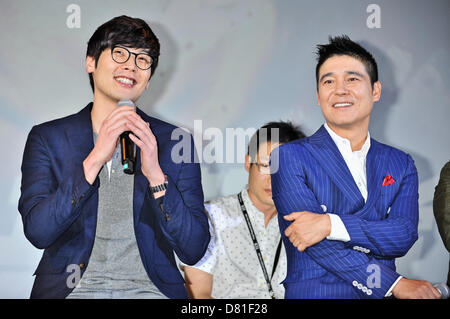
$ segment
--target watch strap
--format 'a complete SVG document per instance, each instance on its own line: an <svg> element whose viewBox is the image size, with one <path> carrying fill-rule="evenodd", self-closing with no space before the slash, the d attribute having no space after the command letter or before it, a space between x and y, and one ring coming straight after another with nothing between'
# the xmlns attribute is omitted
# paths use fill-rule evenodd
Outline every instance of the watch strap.
<svg viewBox="0 0 450 319"><path fill-rule="evenodd" d="M150 186L150 190L152 194L155 193L157 193L163 191L167 189L168 181L166 174L165 176L165 180L163 184L161 184L154 186Z"/></svg>

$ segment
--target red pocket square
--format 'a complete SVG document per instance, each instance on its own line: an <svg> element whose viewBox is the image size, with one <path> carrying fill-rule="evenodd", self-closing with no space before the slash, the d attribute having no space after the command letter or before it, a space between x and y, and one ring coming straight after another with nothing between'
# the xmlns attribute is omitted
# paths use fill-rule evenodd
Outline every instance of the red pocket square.
<svg viewBox="0 0 450 319"><path fill-rule="evenodd" d="M383 181L382 185L383 187L386 186L393 185L391 184L395 183L395 181L393 177L392 176L388 174L389 175L386 175Z"/></svg>

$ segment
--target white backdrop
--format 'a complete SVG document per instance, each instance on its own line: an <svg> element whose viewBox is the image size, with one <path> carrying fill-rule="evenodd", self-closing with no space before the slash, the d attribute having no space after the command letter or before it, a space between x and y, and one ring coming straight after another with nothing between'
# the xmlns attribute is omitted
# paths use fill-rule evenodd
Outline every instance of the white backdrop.
<svg viewBox="0 0 450 319"><path fill-rule="evenodd" d="M17 204L20 193L20 167L27 134L33 125L77 112L93 99L84 65L87 41L98 26L115 16L124 14L145 19L160 39L162 50L159 67L139 105L146 112L174 124L193 129L195 120L201 120L204 128L256 128L271 120L291 120L302 127L306 134L311 134L324 122L315 97L315 45L328 42L328 35L347 34L373 52L378 62L383 89L381 101L375 105L370 129L372 137L410 153L416 162L420 181L420 210L419 239L407 255L397 260L398 272L413 278L439 282L446 281L449 256L438 234L432 211L432 198L441 168L450 157L450 106L449 23L450 1L376 1L376 6L369 6L374 1L358 0L325 1L265 0L163 0L132 1L0 1L0 136L3 164L0 168L0 201L2 205L0 228L0 298L28 298L33 281L32 274L42 253L25 240ZM206 199L238 192L248 179L242 164L202 163L203 186Z"/></svg>

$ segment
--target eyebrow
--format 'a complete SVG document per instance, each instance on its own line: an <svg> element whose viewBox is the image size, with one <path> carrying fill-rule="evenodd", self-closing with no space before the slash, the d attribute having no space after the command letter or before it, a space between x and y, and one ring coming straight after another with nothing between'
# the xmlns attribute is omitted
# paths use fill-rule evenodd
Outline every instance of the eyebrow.
<svg viewBox="0 0 450 319"><path fill-rule="evenodd" d="M117 44L114 46L123 47L129 50L131 49L135 49L141 52L137 52L137 54L146 53L144 54L150 55L150 49L148 48L133 48L132 46L120 44Z"/></svg>
<svg viewBox="0 0 450 319"><path fill-rule="evenodd" d="M323 78L328 77L326 76L330 76L334 74L333 72L329 72L324 74L320 77L319 82L322 82Z"/></svg>
<svg viewBox="0 0 450 319"><path fill-rule="evenodd" d="M351 75L356 75L363 78L364 76L360 73L356 71L345 71L346 74ZM329 72L324 74L320 77L319 82L321 82L325 77L334 75L334 73L333 72Z"/></svg>
<svg viewBox="0 0 450 319"><path fill-rule="evenodd" d="M363 78L364 77L363 74L360 73L356 71L346 71L347 74L352 75L356 75Z"/></svg>

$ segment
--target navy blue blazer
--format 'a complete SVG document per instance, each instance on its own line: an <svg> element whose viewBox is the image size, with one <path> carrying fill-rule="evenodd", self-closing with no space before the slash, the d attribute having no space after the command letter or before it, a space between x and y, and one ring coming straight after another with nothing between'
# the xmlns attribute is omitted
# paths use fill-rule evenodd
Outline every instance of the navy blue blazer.
<svg viewBox="0 0 450 319"><path fill-rule="evenodd" d="M71 291L66 282L73 269L68 270L69 265L79 265L82 275L86 269L94 242L97 219L99 178L91 185L85 180L82 162L94 148L91 118L92 102L78 113L73 115L34 126L29 134L23 156L21 194L19 202L19 211L22 217L26 238L36 247L44 250L42 258L35 272L36 276L30 298L65 298ZM190 134L174 136L178 138L188 138L188 142L183 154L185 161L176 164L171 158L171 152L180 140L171 139L172 131L177 127L148 116L137 108L138 114L149 123L158 143L159 164L168 178L168 186L163 201L163 212L158 206L150 192L148 181L142 173L140 155L138 149L133 199L134 230L142 262L149 277L162 293L170 298L187 298L184 281L177 268L174 256L174 251L180 260L189 265L195 264L205 253L210 238L207 219L204 210L200 168L198 161L194 161L195 148Z"/></svg>
<svg viewBox="0 0 450 319"><path fill-rule="evenodd" d="M365 202L341 154L323 125L316 133L309 137L282 145L271 154L272 167L279 169L272 173L272 191L288 261L287 277L284 282L286 290L286 298L382 298L400 275L395 272L395 257L404 256L417 239L418 215L418 181L416 168L411 157L398 149L382 144L372 139L366 162L368 197ZM326 239L300 253L290 242L283 232L292 223L284 220L283 215L305 210L317 213L333 213L339 215L351 238L349 242L344 242Z"/></svg>

